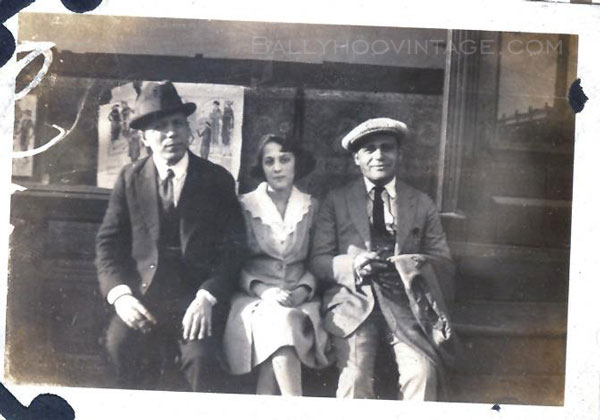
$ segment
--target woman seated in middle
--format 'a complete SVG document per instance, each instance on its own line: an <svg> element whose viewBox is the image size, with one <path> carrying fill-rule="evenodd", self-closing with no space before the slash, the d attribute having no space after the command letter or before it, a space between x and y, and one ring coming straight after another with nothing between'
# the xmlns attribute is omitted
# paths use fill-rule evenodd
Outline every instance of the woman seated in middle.
<svg viewBox="0 0 600 420"><path fill-rule="evenodd" d="M320 313L320 301L314 297L315 279L307 269L305 262L308 253L310 228L316 209L316 202L311 196L300 191L294 185L294 181L305 175L315 167L314 159L306 151L286 143L285 139L269 134L262 137L258 146L257 162L252 171L252 175L265 180L253 192L243 195L240 199L246 222L250 255L242 270L240 284L242 291L233 297L224 337L225 354L232 374L245 374L258 367L257 393L275 395L278 389L282 395L296 396L302 395L301 364L314 368L324 367L329 363L325 352L328 345L328 336L323 328Z"/></svg>

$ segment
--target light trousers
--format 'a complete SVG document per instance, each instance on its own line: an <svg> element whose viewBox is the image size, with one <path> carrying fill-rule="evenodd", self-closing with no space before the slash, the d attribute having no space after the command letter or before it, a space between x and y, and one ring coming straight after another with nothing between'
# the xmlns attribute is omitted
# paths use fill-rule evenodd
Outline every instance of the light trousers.
<svg viewBox="0 0 600 420"><path fill-rule="evenodd" d="M336 395L339 398L375 398L374 385L374 372L377 349L383 343L391 346L399 373L398 400L435 401L437 397L438 380L435 365L427 358L408 344L401 341L391 333L380 311L376 308L366 321L351 335L345 338L333 337L333 344L337 358L337 365L340 373Z"/></svg>

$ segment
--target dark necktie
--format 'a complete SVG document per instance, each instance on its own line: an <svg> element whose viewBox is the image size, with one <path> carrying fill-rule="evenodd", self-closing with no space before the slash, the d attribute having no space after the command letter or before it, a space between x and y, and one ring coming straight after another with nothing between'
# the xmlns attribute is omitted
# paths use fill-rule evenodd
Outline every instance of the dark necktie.
<svg viewBox="0 0 600 420"><path fill-rule="evenodd" d="M174 188L173 183L174 173L172 169L167 169L167 176L161 181L159 191L161 198L162 203L164 211L168 211L174 208Z"/></svg>
<svg viewBox="0 0 600 420"><path fill-rule="evenodd" d="M378 186L374 186L373 211L372 217L373 221L373 227L374 231L383 234L387 234L387 231L385 223L384 210L384 205L382 197L382 193L385 187Z"/></svg>

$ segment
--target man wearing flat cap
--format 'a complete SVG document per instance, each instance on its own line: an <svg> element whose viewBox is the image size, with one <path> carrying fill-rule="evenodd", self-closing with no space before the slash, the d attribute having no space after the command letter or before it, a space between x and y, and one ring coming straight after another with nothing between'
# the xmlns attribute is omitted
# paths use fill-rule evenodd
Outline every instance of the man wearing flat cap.
<svg viewBox="0 0 600 420"><path fill-rule="evenodd" d="M436 400L443 389L444 366L452 362L456 339L449 320L448 304L453 298L453 265L436 206L428 196L399 180L396 175L403 156L401 144L407 140L408 129L404 123L388 118L376 118L364 122L349 132L342 140L342 146L351 153L362 174L360 178L330 192L322 204L315 225L310 261L312 272L328 286L323 301L325 328L331 333L340 373L336 397L353 398L374 398L375 359L378 348L388 346L393 352L398 372L399 400Z"/></svg>
<svg viewBox="0 0 600 420"><path fill-rule="evenodd" d="M173 84L167 81L146 83L141 90L136 101L134 118L130 122L130 128L143 131L142 143L152 151L151 156L125 166L120 173L112 193L104 219L97 235L96 260L101 291L115 312L107 331L107 350L115 367L120 388L156 388L162 370L176 363L193 391L215 391L214 378L221 375L218 358L219 338L225 318L228 300L236 284L245 248L245 228L235 191L234 179L225 169L189 152L188 148L191 132L187 117L197 109L194 103L183 103Z"/></svg>

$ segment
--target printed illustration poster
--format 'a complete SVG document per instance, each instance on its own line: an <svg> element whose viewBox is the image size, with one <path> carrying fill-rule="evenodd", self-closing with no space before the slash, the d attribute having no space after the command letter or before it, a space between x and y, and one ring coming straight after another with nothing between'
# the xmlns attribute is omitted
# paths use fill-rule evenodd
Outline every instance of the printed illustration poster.
<svg viewBox="0 0 600 420"><path fill-rule="evenodd" d="M37 99L35 95L30 94L15 103L15 112L14 135L13 149L16 151L24 151L33 149L35 146L35 127ZM24 177L31 177L33 174L33 157L12 159L12 172L13 176Z"/></svg>
<svg viewBox="0 0 600 420"><path fill-rule="evenodd" d="M187 83L173 83L184 102L194 102L197 107L195 112L188 117L192 134L190 141L190 149L192 153L225 167L236 179L239 171L241 154L244 88L240 86ZM141 141L143 133L129 128L129 122L135 114L134 106L137 93L133 83L113 88L111 103L100 106L99 119L99 141L98 174L97 183L99 187L112 188L120 169L126 164L146 156L147 152Z"/></svg>
<svg viewBox="0 0 600 420"><path fill-rule="evenodd" d="M111 92L111 100L109 104L101 105L99 110L98 133L98 142L99 146L98 159L97 186L107 188L112 188L122 167L128 163L133 162L146 156L147 152L141 141L141 132L130 128L129 123L134 113L133 109L137 94L132 82L128 84L113 88Z"/></svg>

